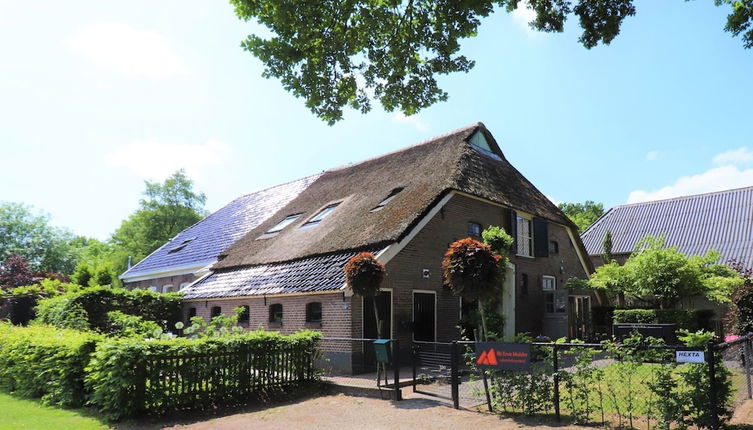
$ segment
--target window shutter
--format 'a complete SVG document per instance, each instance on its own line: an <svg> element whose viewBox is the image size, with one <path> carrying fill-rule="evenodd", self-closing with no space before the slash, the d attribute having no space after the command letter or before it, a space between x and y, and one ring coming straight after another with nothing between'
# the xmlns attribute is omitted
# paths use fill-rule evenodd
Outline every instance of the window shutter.
<svg viewBox="0 0 753 430"><path fill-rule="evenodd" d="M548 235L548 224L547 219L536 217L533 219L534 239L534 257L547 257L549 254L548 244L549 246Z"/></svg>
<svg viewBox="0 0 753 430"><path fill-rule="evenodd" d="M508 230L513 239L513 242L511 248L512 255L517 254L517 214L515 210L510 210L510 229Z"/></svg>

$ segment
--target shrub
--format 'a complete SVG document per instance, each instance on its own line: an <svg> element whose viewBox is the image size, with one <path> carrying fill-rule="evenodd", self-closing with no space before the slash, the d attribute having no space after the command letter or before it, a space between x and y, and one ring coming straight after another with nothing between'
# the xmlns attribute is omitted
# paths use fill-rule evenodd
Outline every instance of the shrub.
<svg viewBox="0 0 753 430"><path fill-rule="evenodd" d="M6 390L28 397L40 397L44 403L68 407L81 406L85 401L84 383L84 370L97 343L101 338L96 334L47 326L18 327L5 323L0 323L0 385Z"/></svg>
<svg viewBox="0 0 753 430"><path fill-rule="evenodd" d="M613 314L613 319L614 323L630 323L653 324L659 323L664 324L676 324L678 329L697 330L701 327L706 311L695 309L616 309Z"/></svg>
<svg viewBox="0 0 753 430"><path fill-rule="evenodd" d="M0 298L9 304L9 318L13 324L20 325L26 325L36 316L35 309L39 300L45 298L57 296L68 292L77 291L82 288L78 285L64 282L58 279L42 279L39 283L26 286L21 286L8 290L2 291L2 295Z"/></svg>
<svg viewBox="0 0 753 430"><path fill-rule="evenodd" d="M318 332L306 331L286 336L276 332L256 331L234 336L196 339L182 338L146 341L135 338L112 339L99 344L87 369L86 385L91 393L90 403L97 406L112 419L120 419L143 411L164 412L171 410L214 406L219 403L226 405L247 401L250 395L283 382L310 378L311 374L308 370L314 354L316 341L322 336Z"/></svg>
<svg viewBox="0 0 753 430"><path fill-rule="evenodd" d="M377 261L373 254L367 252L363 252L356 255L349 260L344 269L348 286L352 288L354 294L364 297L374 297L379 290L385 274L385 269L383 265Z"/></svg>
<svg viewBox="0 0 753 430"><path fill-rule="evenodd" d="M181 320L181 295L177 293L161 294L145 290L129 290L117 288L101 287L91 287L79 291L40 301L37 310L37 321L46 324L56 325L62 327L78 327L82 325L79 318L72 320L69 314L76 313L79 317L82 309L85 314L86 326L98 331L106 333L111 326L108 313L112 311L119 311L125 314L141 316L144 320L156 321L165 330L171 329L175 323Z"/></svg>
<svg viewBox="0 0 753 430"><path fill-rule="evenodd" d="M109 324L106 331L111 334L126 337L136 337L145 338L154 337L154 333L161 333L162 329L158 324L152 321L147 321L138 316L130 315L125 314L119 311L110 311L108 315Z"/></svg>

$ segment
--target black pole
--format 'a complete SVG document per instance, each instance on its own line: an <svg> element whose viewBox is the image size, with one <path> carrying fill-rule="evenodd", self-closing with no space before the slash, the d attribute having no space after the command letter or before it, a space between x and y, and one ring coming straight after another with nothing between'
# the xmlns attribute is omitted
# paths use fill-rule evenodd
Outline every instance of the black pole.
<svg viewBox="0 0 753 430"><path fill-rule="evenodd" d="M751 382L751 361L753 358L753 338L749 337L746 341L744 345L744 354L746 381L748 393L748 398L753 400L753 388ZM751 336L750 334L747 336Z"/></svg>
<svg viewBox="0 0 753 430"><path fill-rule="evenodd" d="M400 384L400 354L399 341L396 339L392 340L393 352L393 358L394 376L393 380L394 384L394 400L398 401L402 400Z"/></svg>
<svg viewBox="0 0 753 430"><path fill-rule="evenodd" d="M710 405L712 417L712 428L716 430L720 428L719 417L717 403L717 390L715 368L714 344L710 342L707 347L706 359L708 364L708 373L710 385L710 393L709 391L711 405Z"/></svg>
<svg viewBox="0 0 753 430"><path fill-rule="evenodd" d="M556 420L559 422L561 420L560 407L559 385L558 362L558 355L557 344L552 344L553 352L553 377L554 391L553 396Z"/></svg>
<svg viewBox="0 0 753 430"><path fill-rule="evenodd" d="M418 354L416 348L418 348L417 344L412 344L411 352L412 360L412 389L414 393L417 392L417 385L416 381L417 375L417 362Z"/></svg>
<svg viewBox="0 0 753 430"><path fill-rule="evenodd" d="M459 354L457 341L452 341L451 350L451 379L452 395L453 405L455 409L459 409Z"/></svg>

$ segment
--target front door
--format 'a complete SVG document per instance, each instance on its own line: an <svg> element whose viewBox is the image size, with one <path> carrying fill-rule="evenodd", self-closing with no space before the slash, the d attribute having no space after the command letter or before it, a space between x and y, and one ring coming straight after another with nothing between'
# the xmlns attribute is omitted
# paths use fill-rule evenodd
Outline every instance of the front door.
<svg viewBox="0 0 753 430"><path fill-rule="evenodd" d="M590 296L569 296L569 337L575 339L579 339L583 340L587 338L589 334L588 332L590 311Z"/></svg>
<svg viewBox="0 0 753 430"><path fill-rule="evenodd" d="M413 339L417 341L435 342L436 338L436 294L429 292L413 292Z"/></svg>

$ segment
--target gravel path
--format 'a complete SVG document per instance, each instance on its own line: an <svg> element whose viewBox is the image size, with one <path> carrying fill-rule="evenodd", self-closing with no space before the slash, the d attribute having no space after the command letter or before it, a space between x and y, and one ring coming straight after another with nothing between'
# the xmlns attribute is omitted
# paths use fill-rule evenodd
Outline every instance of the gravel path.
<svg viewBox="0 0 753 430"><path fill-rule="evenodd" d="M545 425L530 419L512 420L482 413L452 409L437 402L411 393L404 401L398 402L384 401L379 399L334 395L304 399L297 402L247 413L237 414L193 424L168 427L174 429L185 429L200 430L207 429L228 430L232 429L277 430L315 429L319 430L334 429L367 429L371 430L388 429L429 429L433 430L448 429L471 429L475 430L524 428L531 429L554 429L558 426ZM566 428L580 428L570 426ZM590 427L579 427L585 429Z"/></svg>

